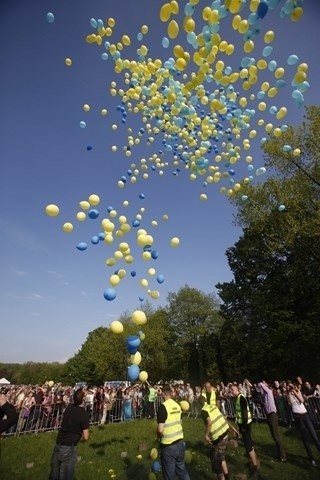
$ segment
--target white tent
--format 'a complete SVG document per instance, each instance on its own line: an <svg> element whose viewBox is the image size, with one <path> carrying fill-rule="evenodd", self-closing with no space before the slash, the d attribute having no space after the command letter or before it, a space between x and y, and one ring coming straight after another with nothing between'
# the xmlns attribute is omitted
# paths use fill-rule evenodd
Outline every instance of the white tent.
<svg viewBox="0 0 320 480"><path fill-rule="evenodd" d="M3 378L0 379L0 385L9 385L10 383L7 379L3 377Z"/></svg>

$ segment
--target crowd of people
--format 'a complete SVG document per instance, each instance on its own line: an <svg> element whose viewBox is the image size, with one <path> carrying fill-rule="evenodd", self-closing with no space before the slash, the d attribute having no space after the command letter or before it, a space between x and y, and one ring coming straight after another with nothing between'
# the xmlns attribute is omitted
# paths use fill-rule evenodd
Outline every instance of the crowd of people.
<svg viewBox="0 0 320 480"><path fill-rule="evenodd" d="M83 385L85 408L89 412L90 423L104 423L112 421L125 420L140 417L155 418L158 403L162 401L162 382L151 384L147 382L128 386L127 382L115 384L105 382L103 386L92 386ZM27 431L31 429L30 420L32 416L33 427L35 423L35 416L42 428L49 428L57 426L64 410L71 400L75 387L56 384L50 386L46 383L42 385L24 385L20 386L10 385L7 389L7 398L19 414L19 420L18 431ZM292 410L288 401L293 382L297 385L303 397L304 401L310 404L314 421L319 420L320 414L320 384L313 385L308 381L302 381L301 377L297 377L294 381L274 381L268 384L276 401L278 417L283 424L290 426L294 420ZM190 406L189 415L199 415L200 407L198 400L201 395L203 386L196 385L193 389L190 384L182 381L170 381L173 393L173 400L187 400ZM262 397L262 388L246 379L242 382L237 384L240 391L248 400L254 419L266 419ZM213 385L213 390L222 413L228 416L234 416L232 397L232 386L237 382L221 383Z"/></svg>
<svg viewBox="0 0 320 480"><path fill-rule="evenodd" d="M296 377L295 380L251 383L247 378L242 383L234 382L213 385L209 382L194 387L182 381L160 382L153 384L147 382L130 385L126 382L116 385L112 382L96 387L83 384L81 388L47 383L41 386L24 385L20 386L10 385L2 396L0 419L9 411L8 406L16 413L16 420L7 432L16 434L49 429L60 429L70 405L74 405L76 392L81 391L81 404L77 398L77 406L83 407L87 418L85 431L88 424L102 424L114 421L125 421L143 417L150 419L157 418L159 425L158 432L162 439L163 432L171 431L166 419L171 414L182 417L179 402L186 400L189 405L188 415L202 418L206 427L204 440L212 446L212 468L220 480L228 480L228 474L225 456L228 441L227 434L230 428L240 436L254 472L258 472L258 462L251 436L251 425L253 420L264 420L268 423L272 437L277 447L279 461L287 461L287 456L279 431L279 421L289 427L294 424L299 432L311 465L317 466L313 455L310 440L320 452L320 443L316 431L320 424L320 383L313 387L309 381L303 381L301 377ZM179 436L179 457L183 449L181 445L181 427L177 430L173 429L173 434ZM56 457L62 452L58 447L67 445L58 443L55 451ZM238 429L230 425L229 418L236 422ZM184 466L180 464L181 471L185 472ZM186 472L181 478L188 478ZM164 447L169 447L164 439ZM176 446L172 451L178 451ZM222 435L215 434L222 431ZM177 419L176 425L180 424Z"/></svg>

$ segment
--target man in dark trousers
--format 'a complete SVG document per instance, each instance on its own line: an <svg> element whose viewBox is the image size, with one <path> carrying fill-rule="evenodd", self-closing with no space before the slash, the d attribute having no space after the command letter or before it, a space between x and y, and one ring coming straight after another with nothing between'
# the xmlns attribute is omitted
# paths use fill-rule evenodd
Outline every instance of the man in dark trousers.
<svg viewBox="0 0 320 480"><path fill-rule="evenodd" d="M5 388L1 388L0 391L0 435L10 428L12 426L17 423L18 419L18 414L15 408L12 404L8 402L7 395L7 391Z"/></svg>
<svg viewBox="0 0 320 480"><path fill-rule="evenodd" d="M73 396L73 403L69 404L64 413L62 423L58 433L56 444L51 459L51 470L49 480L72 480L74 475L74 471L77 460L76 446L82 437L85 441L89 439L89 417L84 408L84 397L85 395L82 389L78 389Z"/></svg>
<svg viewBox="0 0 320 480"><path fill-rule="evenodd" d="M259 477L258 461L256 453L254 449L252 440L251 435L252 415L247 400L242 393L240 393L238 385L234 383L231 387L231 392L236 401L235 405L236 409L236 421L238 425L239 431L242 437L243 442L245 449L250 461L252 468L252 475L250 478L253 480L257 480Z"/></svg>
<svg viewBox="0 0 320 480"><path fill-rule="evenodd" d="M275 402L273 393L266 382L263 381L258 384L258 388L261 390L264 407L267 417L267 422L273 439L277 447L279 460L283 462L287 461L286 453L283 445L279 430L279 426L277 408Z"/></svg>
<svg viewBox="0 0 320 480"><path fill-rule="evenodd" d="M160 443L160 454L163 478L165 480L172 480L176 477L180 480L191 480L186 469L184 459L185 447L183 439L183 433L181 421L181 408L179 404L172 399L172 391L170 385L164 385L162 390L164 401L159 407L157 415L157 432Z"/></svg>

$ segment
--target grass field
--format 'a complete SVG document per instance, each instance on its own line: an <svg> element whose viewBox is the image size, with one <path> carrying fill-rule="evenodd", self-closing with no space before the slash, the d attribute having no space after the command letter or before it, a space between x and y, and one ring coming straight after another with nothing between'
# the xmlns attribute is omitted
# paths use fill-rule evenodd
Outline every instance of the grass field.
<svg viewBox="0 0 320 480"><path fill-rule="evenodd" d="M150 452L153 447L157 447L155 431L156 423L148 419L117 424L107 424L102 427L92 427L90 439L87 443L81 442L77 448L79 459L76 469L75 480L104 480L114 478L118 480L147 480L152 468L152 461L150 457ZM262 480L320 480L320 469L312 467L309 463L304 448L296 430L281 428L281 432L288 457L288 463L282 463L276 460L276 449L269 433L268 427L264 424L253 424L252 435L260 461ZM52 432L35 435L27 435L14 438L1 438L1 459L0 480L44 480L48 478L51 453L54 445L57 434ZM192 460L188 467L191 480L208 480L217 478L212 474L208 454L208 448L203 445L203 436L204 428L201 419L183 418L183 424L187 449L192 452ZM237 474L248 474L248 461L244 454L244 450L240 443L238 450L228 448L227 459L232 480L236 478ZM320 454L315 451L315 458L320 465ZM162 480L161 472L156 478Z"/></svg>

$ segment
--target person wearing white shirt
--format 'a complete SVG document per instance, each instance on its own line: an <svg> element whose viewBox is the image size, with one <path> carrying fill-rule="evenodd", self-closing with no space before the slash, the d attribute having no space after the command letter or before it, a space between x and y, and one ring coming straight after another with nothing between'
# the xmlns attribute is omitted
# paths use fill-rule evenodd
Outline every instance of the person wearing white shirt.
<svg viewBox="0 0 320 480"><path fill-rule="evenodd" d="M320 442L310 417L304 404L304 399L302 394L298 386L299 385L289 384L288 401L291 406L293 414L295 420L295 424L300 433L303 444L312 466L316 467L317 465L313 456L310 444L309 435L320 453Z"/></svg>

